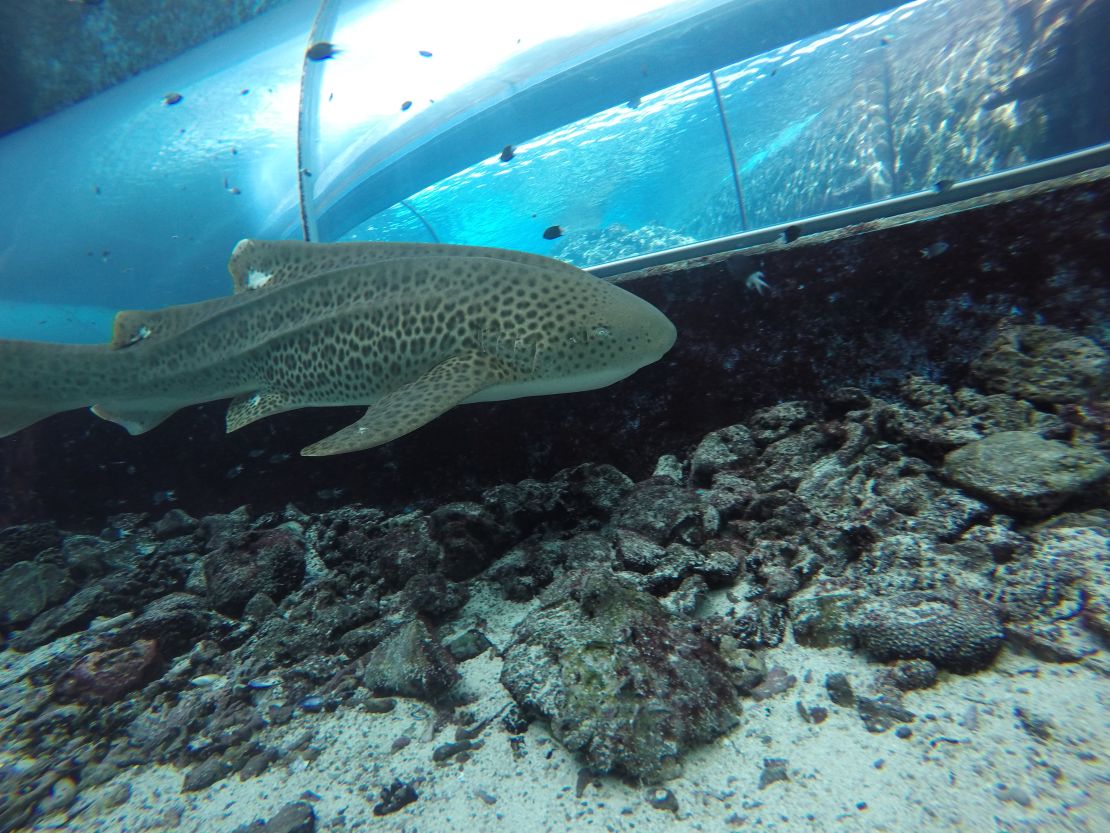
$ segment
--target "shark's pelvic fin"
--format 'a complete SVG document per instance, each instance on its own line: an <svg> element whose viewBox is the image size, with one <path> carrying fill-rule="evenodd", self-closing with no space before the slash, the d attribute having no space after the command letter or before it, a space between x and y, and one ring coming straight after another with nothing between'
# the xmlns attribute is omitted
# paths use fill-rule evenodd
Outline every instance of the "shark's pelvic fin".
<svg viewBox="0 0 1110 833"><path fill-rule="evenodd" d="M298 403L281 391L260 391L253 394L246 394L235 397L229 406L226 417L226 432L230 433L263 418L280 413L304 407L304 403Z"/></svg>
<svg viewBox="0 0 1110 833"><path fill-rule="evenodd" d="M495 357L476 352L449 358L414 381L388 393L368 408L362 418L355 423L301 450L302 456L326 456L367 449L386 443L412 431L429 422L484 388L507 381L513 377L512 369Z"/></svg>
<svg viewBox="0 0 1110 833"><path fill-rule="evenodd" d="M169 410L157 409L143 409L132 405L118 406L103 403L91 406L91 411L99 417L118 424L125 428L132 435L137 435L153 429L172 415L178 409L173 407Z"/></svg>

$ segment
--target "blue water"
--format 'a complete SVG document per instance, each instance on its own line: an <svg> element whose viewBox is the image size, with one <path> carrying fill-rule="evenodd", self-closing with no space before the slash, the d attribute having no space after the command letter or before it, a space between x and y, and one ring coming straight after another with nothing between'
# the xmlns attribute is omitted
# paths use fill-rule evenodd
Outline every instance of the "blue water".
<svg viewBox="0 0 1110 833"><path fill-rule="evenodd" d="M1036 102L981 109L994 86L1032 62L1003 5L975 0L918 0L889 12L722 67L717 72L735 158L725 146L720 113L707 75L690 79L539 136L489 136L487 158L362 221L340 239L426 241L516 248L594 266L635 245L644 251L741 231L731 169L735 162L751 224L768 225L930 186L936 179L973 177L1037 158ZM44 132L25 131L0 141L0 160L14 159L0 204L8 221L0 229L0 299L36 306L9 306L0 320L0 336L82 341L105 338L105 309L163 306L227 294L226 258L238 238L296 232L292 157L303 23L279 9L232 37L271 37L275 45L241 64L227 64L228 47L195 50L186 64L157 68L42 125ZM359 132L384 130L382 120L361 122L331 99L358 98L343 75L324 76L323 99L334 105L322 121L321 164L336 163ZM414 48L425 32L373 33L382 44L399 39L412 66L374 89L373 100L396 98L413 83L444 84ZM179 66L212 67L174 108L160 103ZM412 125L435 105L421 101L409 113L391 112L388 125ZM884 79L895 79L879 118L875 115L876 87ZM95 132L98 121L119 122L120 134L106 141ZM33 147L53 124L63 147ZM558 224L565 232L558 240L544 240L543 231ZM511 141L516 157L503 163L498 154ZM894 137L894 162L881 145ZM438 54L458 43L430 44ZM302 13L314 4L295 0Z"/></svg>

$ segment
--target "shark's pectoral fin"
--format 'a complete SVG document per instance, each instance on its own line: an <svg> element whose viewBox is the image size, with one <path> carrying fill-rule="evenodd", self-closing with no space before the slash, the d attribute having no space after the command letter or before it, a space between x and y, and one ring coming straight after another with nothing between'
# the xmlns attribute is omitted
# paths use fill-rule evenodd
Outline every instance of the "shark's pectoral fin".
<svg viewBox="0 0 1110 833"><path fill-rule="evenodd" d="M226 417L226 432L230 433L260 419L303 406L294 402L285 394L279 391L261 391L253 394L246 394L235 397L229 406Z"/></svg>
<svg viewBox="0 0 1110 833"><path fill-rule="evenodd" d="M511 380L513 371L499 359L480 353L470 353L450 358L433 368L418 379L387 394L370 406L359 421L303 449L300 453L305 456L326 456L367 449L386 443L420 427L466 399L483 388Z"/></svg>
<svg viewBox="0 0 1110 833"><path fill-rule="evenodd" d="M117 423L123 427L132 435L140 434L152 429L163 422L175 412L178 408L164 409L146 409L129 405L118 407L105 403L100 403L91 407L91 411L100 418Z"/></svg>

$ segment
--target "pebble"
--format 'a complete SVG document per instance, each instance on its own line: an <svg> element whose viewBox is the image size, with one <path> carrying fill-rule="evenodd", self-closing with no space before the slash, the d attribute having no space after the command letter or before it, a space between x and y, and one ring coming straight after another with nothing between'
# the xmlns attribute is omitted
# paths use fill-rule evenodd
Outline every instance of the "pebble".
<svg viewBox="0 0 1110 833"><path fill-rule="evenodd" d="M65 809L73 802L77 795L78 791L75 781L69 777L63 777L55 781L49 793L39 804L39 812L46 815Z"/></svg>
<svg viewBox="0 0 1110 833"><path fill-rule="evenodd" d="M671 790L664 788L656 788L647 793L646 798L649 805L656 809L677 813L679 808L678 800Z"/></svg>

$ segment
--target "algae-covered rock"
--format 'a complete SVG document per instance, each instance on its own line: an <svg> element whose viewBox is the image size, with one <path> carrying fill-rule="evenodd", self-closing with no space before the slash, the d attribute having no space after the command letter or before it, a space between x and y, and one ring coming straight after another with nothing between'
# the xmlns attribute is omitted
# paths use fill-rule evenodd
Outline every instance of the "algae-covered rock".
<svg viewBox="0 0 1110 833"><path fill-rule="evenodd" d="M396 695L428 700L433 700L447 691L459 678L454 659L449 652L436 638L422 620L414 619L381 642L370 654L363 677L363 684L377 695Z"/></svg>
<svg viewBox="0 0 1110 833"><path fill-rule="evenodd" d="M952 592L907 591L878 597L862 605L849 620L848 627L862 649L874 659L881 661L900 659L925 659L942 668L965 673L987 667L998 653L1004 637L1001 619L997 610L992 605L967 594Z"/></svg>
<svg viewBox="0 0 1110 833"><path fill-rule="evenodd" d="M568 749L582 755L593 770L656 782L679 774L678 759L688 748L716 737L734 725L739 709L732 670L715 646L685 623L668 613L656 598L627 584L604 569L569 572L541 595L541 606L518 625L506 653L501 681L524 710L549 720L552 735Z"/></svg>
<svg viewBox="0 0 1110 833"><path fill-rule="evenodd" d="M1005 510L1029 516L1044 516L1063 505L1069 498L1082 492L1110 474L1110 463L1096 449L1070 446L1057 441L1047 440L1031 432L1012 431L995 434L951 452L946 456L943 469L946 476L956 484Z"/></svg>
<svg viewBox="0 0 1110 833"><path fill-rule="evenodd" d="M18 625L28 622L44 610L64 600L75 588L65 570L53 564L21 561L0 572L0 625Z"/></svg>
<svg viewBox="0 0 1110 833"><path fill-rule="evenodd" d="M1009 394L1038 403L1048 404L1080 402L1105 390L1110 372L1110 355L1092 340L1052 326L1026 325L1002 328L979 357L972 363L971 371L989 391Z"/></svg>

